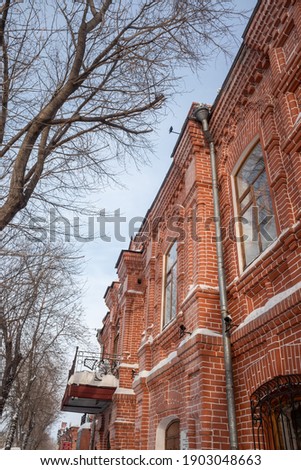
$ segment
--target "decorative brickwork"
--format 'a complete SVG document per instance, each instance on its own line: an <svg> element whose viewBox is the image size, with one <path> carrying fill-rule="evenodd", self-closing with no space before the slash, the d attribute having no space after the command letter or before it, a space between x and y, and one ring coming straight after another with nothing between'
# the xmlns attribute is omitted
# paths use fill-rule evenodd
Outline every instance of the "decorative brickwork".
<svg viewBox="0 0 301 470"><path fill-rule="evenodd" d="M250 449L254 446L250 397L260 386L276 377L301 373L301 98L301 3L293 0L268 0L260 3L245 34L242 47L211 113L210 127L216 147L227 288L231 326L235 399L239 445L240 449ZM117 353L123 358L119 367L119 387L113 396L112 404L103 415L97 443L99 448L126 449L165 449L165 434L170 423L180 421L179 443L182 449L227 449L229 445L222 341L209 150L200 126L193 117L193 105L177 142L171 167L147 215L140 232L127 250L122 252L117 263L118 280L108 288L105 297L109 310L98 338L107 353ZM235 222L237 207L234 178L243 161L258 141L263 149L265 167L275 216L277 237L247 268L243 269ZM166 252L177 241L177 314L167 325L163 325ZM276 448L281 448L282 438L278 436ZM297 436L290 446L299 446Z"/></svg>

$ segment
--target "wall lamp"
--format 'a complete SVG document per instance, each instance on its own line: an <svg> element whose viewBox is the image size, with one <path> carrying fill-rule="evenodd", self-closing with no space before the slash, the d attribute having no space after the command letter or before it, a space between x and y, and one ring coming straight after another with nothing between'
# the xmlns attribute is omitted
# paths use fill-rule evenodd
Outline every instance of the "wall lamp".
<svg viewBox="0 0 301 470"><path fill-rule="evenodd" d="M186 332L186 328L185 325L181 324L179 327L179 337L181 338L187 334L192 335L192 333L187 331Z"/></svg>

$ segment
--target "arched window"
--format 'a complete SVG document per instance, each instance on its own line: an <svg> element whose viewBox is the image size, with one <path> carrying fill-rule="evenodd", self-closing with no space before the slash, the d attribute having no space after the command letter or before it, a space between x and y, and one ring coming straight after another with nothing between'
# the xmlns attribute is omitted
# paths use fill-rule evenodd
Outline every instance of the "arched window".
<svg viewBox="0 0 301 470"><path fill-rule="evenodd" d="M180 448L180 424L179 420L173 420L166 429L165 440L165 449L168 450L179 450Z"/></svg>
<svg viewBox="0 0 301 470"><path fill-rule="evenodd" d="M301 375L297 375L279 376L261 386L251 397L251 404L253 429L254 445L254 449L279 450L301 450Z"/></svg>

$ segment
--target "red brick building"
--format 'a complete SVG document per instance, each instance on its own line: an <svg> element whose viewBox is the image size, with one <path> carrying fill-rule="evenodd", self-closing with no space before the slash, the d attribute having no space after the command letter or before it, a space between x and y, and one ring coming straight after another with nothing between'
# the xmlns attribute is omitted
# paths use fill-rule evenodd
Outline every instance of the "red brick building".
<svg viewBox="0 0 301 470"><path fill-rule="evenodd" d="M58 450L75 450L77 445L78 433L79 427L77 426L70 426L68 427L66 422L62 422L61 427L58 432L57 438L58 446Z"/></svg>
<svg viewBox="0 0 301 470"><path fill-rule="evenodd" d="M192 106L172 156L172 164L138 234L127 250L122 251L116 265L118 278L107 290L105 297L109 310L98 337L103 348L102 361L95 366L99 384L83 398L99 397L95 409L95 445L99 448L130 449L226 449L230 447L229 432L232 423L239 449L301 449L301 107L301 2L293 0L267 0L258 3L244 35L243 43L220 93L210 112L208 131L199 123L196 104ZM216 236L217 221L213 187L218 189L222 238ZM231 348L230 373L225 374L225 346L226 341ZM227 307L223 312L221 295L224 288L227 298ZM210 161L210 152L217 164L217 181ZM70 393L64 396L63 406L72 406ZM222 247L224 260L217 256L217 247ZM235 410L233 422L229 418L229 409ZM232 391L235 403L230 404Z"/></svg>
<svg viewBox="0 0 301 470"><path fill-rule="evenodd" d="M71 425L68 427L66 422L61 422L61 427L58 432L57 437L58 446L58 450L84 450L93 449L94 442L94 436L91 436L92 433L91 430L95 431L94 427L93 418L88 415L84 414L81 418L80 426Z"/></svg>

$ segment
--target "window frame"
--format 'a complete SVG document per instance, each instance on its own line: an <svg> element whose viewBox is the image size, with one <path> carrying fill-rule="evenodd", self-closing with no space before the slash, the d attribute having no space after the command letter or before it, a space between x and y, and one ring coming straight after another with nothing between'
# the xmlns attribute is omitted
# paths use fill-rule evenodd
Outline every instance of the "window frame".
<svg viewBox="0 0 301 470"><path fill-rule="evenodd" d="M118 319L115 325L114 333L113 346L113 356L117 356L119 352L120 333L120 319Z"/></svg>
<svg viewBox="0 0 301 470"><path fill-rule="evenodd" d="M234 211L239 220L244 217L244 215L250 208L254 207L252 217L255 216L255 221L251 224L255 223L257 239L258 253L252 260L247 263L246 248L243 238L245 235L241 221L237 229L239 238L240 252L239 262L242 272L247 269L250 265L270 247L277 238L278 234L278 222L277 224L275 205L270 190L269 175L267 170L266 159L263 147L260 140L257 136L248 146L235 166L232 173L233 190L235 210ZM274 219L274 225L276 236L274 240L270 242L268 246L264 247L263 244L259 218L259 212L257 206L257 201L254 188L254 183L265 173L268 185L269 197ZM248 188L244 190L239 197L238 174L251 156L258 145L260 145L264 166L254 178ZM241 204L248 195L250 193L250 200L242 209Z"/></svg>
<svg viewBox="0 0 301 470"><path fill-rule="evenodd" d="M178 249L177 240L174 240L169 246L164 256L164 271L163 294L163 313L162 317L163 329L165 328L176 318L177 314L178 292L177 293L178 279ZM168 270L168 257L174 246L176 255L175 261L172 264ZM167 298L168 286L170 286L170 303L169 314L167 317ZM175 305L173 302L173 292L176 292L176 296ZM170 275L170 280L168 279Z"/></svg>

